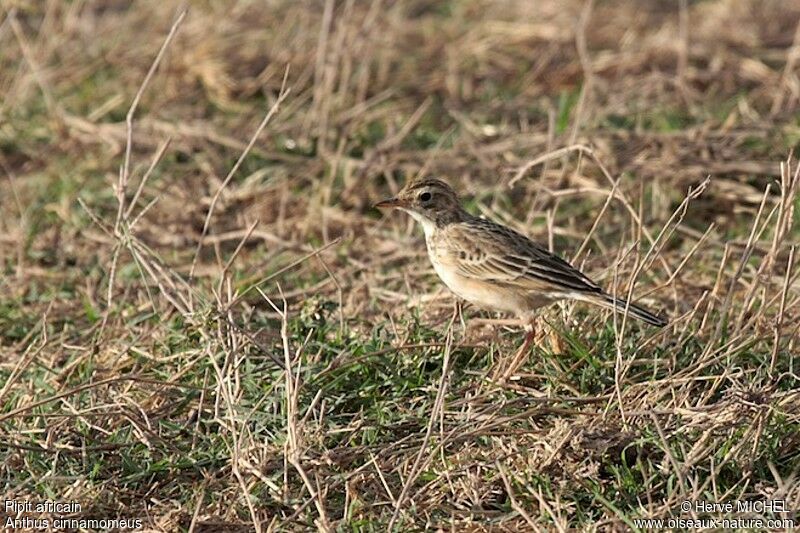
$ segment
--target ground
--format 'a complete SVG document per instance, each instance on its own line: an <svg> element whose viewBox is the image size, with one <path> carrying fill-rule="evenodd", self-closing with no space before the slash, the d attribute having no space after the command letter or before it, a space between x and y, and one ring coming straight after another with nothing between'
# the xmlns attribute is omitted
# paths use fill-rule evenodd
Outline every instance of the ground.
<svg viewBox="0 0 800 533"><path fill-rule="evenodd" d="M11 1L0 5L0 461L4 501L78 503L59 512L27 511L28 518L139 519L151 530L410 530L647 529L639 519L800 519L800 423L798 238L800 114L800 4L781 0L541 0L373 0L234 2ZM465 305L461 317L427 261L421 230L403 213L383 214L370 207L421 173L446 178L463 196L468 210L510 225L573 261L602 286L668 316L670 325L658 330L582 304L555 305L541 311L536 345L525 358L511 362L525 332L497 316ZM783 501L787 514L774 508L742 514L704 505Z"/></svg>

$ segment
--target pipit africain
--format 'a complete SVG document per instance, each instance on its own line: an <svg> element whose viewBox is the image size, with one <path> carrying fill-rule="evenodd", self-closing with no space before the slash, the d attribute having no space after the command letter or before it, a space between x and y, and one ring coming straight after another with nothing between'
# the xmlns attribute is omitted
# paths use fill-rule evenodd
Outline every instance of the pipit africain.
<svg viewBox="0 0 800 533"><path fill-rule="evenodd" d="M424 230L429 258L438 276L455 295L481 308L513 314L531 325L537 309L563 299L578 300L628 314L653 326L664 327L666 321L641 307L609 294L572 265L523 235L503 225L471 215L462 207L454 190L444 181L434 178L425 178L410 182L395 197L378 203L376 207L401 209L420 222ZM532 327L521 349L526 351L533 339Z"/></svg>

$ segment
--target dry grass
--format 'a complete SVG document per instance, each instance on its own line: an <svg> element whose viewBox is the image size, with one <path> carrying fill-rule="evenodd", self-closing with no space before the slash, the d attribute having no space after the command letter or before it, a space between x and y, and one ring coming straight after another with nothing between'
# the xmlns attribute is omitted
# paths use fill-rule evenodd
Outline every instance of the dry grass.
<svg viewBox="0 0 800 533"><path fill-rule="evenodd" d="M635 518L684 516L679 502L783 499L800 522L800 389L796 359L800 344L800 291L795 210L800 203L799 164L789 156L800 140L800 7L781 0L637 1L406 1L194 2L183 19L180 2L53 2L9 2L0 7L0 377L0 435L4 498L81 502L80 518L138 517L155 530L336 530L633 528ZM522 339L517 329L500 327L484 313L466 307L464 328L427 262L419 231L403 216L382 216L369 207L423 171L445 177L465 192L469 209L516 227L573 259L603 285L669 314L672 324L660 332L578 305L553 306L541 315L552 331L503 384L489 379Z"/></svg>

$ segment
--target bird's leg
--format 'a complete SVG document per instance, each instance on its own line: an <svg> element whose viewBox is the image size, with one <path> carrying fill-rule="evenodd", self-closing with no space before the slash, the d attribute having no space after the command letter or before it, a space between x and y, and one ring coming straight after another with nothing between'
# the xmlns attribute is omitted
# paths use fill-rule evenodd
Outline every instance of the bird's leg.
<svg viewBox="0 0 800 533"><path fill-rule="evenodd" d="M536 337L537 332L532 319L531 321L526 324L525 329L527 332L523 343L519 349L511 359L510 364L504 366L502 373L499 372L500 369L494 373L494 378L502 382L507 380L521 367L528 355L529 350Z"/></svg>
<svg viewBox="0 0 800 533"><path fill-rule="evenodd" d="M467 328L465 320L463 316L463 303L460 298L456 298L454 302L454 313L458 316L460 323L462 327L462 336L466 339Z"/></svg>

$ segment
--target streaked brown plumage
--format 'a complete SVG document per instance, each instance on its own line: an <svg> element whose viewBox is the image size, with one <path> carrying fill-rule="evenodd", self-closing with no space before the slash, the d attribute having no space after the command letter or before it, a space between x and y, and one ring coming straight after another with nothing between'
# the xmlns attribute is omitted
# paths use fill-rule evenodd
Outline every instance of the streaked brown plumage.
<svg viewBox="0 0 800 533"><path fill-rule="evenodd" d="M441 179L427 178L409 183L396 197L379 203L376 207L393 207L406 211L423 225L429 257L438 275L453 293L469 302L486 309L511 313L530 322L538 308L562 299L579 300L628 314L649 324L660 327L666 324L664 320L643 308L621 299L616 299L567 262L525 236L503 225L473 216L464 210L452 188Z"/></svg>

